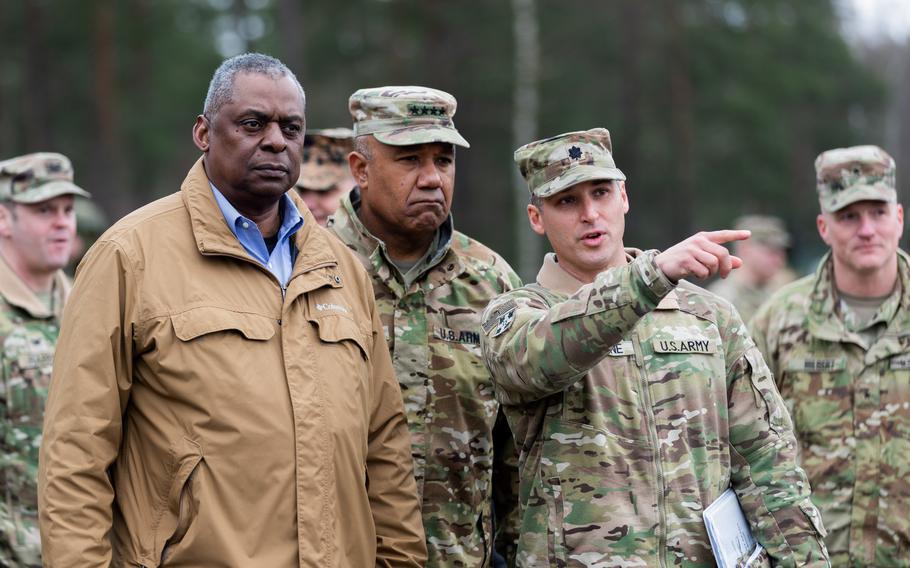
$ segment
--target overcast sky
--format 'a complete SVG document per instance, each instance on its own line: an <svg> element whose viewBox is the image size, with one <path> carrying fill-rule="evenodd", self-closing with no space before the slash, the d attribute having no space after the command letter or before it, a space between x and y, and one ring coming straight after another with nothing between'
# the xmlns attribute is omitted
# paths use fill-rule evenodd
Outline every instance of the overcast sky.
<svg viewBox="0 0 910 568"><path fill-rule="evenodd" d="M859 37L867 41L874 41L879 38L884 39L888 38L900 41L906 40L910 32L910 0L839 0L844 16L844 24L846 33L853 38Z"/></svg>

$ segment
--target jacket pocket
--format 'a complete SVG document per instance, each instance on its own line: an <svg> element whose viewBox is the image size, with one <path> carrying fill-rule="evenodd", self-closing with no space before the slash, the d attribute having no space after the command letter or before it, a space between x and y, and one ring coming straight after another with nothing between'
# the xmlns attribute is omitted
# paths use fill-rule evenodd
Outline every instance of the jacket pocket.
<svg viewBox="0 0 910 568"><path fill-rule="evenodd" d="M271 339L275 333L274 320L261 315L234 311L216 307L204 306L187 310L171 316L176 336L182 341L190 341L208 334L227 331L235 331L243 335L246 339L264 341Z"/></svg>
<svg viewBox="0 0 910 568"><path fill-rule="evenodd" d="M190 450L178 463L162 505L157 513L152 527L154 536L154 547L149 557L145 558L143 566L151 568L161 566L172 556L187 533L196 515L197 507L196 497L193 491L193 482L203 458L199 444L184 438L185 446Z"/></svg>

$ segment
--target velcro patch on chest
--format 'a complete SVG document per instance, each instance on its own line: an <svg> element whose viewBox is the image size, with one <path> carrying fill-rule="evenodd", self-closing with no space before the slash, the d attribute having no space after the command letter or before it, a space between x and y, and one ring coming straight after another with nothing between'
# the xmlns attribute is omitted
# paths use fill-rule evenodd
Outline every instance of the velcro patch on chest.
<svg viewBox="0 0 910 568"><path fill-rule="evenodd" d="M652 340L652 345L654 352L659 353L703 354L713 354L717 352L717 347L716 342L704 337L693 337L689 338L659 339Z"/></svg>
<svg viewBox="0 0 910 568"><path fill-rule="evenodd" d="M903 370L910 369L910 356L901 356L892 358L890 362L890 369L895 370Z"/></svg>
<svg viewBox="0 0 910 568"><path fill-rule="evenodd" d="M806 359L791 361L787 366L787 371L808 372L822 372L842 370L846 368L846 358L808 358Z"/></svg>
<svg viewBox="0 0 910 568"><path fill-rule="evenodd" d="M628 340L623 340L613 346L610 350L608 354L613 357L617 357L634 356L634 345L632 341Z"/></svg>
<svg viewBox="0 0 910 568"><path fill-rule="evenodd" d="M434 330L434 337L437 339L450 342L466 344L480 344L480 335L477 331L461 330L457 330L441 327L436 327Z"/></svg>

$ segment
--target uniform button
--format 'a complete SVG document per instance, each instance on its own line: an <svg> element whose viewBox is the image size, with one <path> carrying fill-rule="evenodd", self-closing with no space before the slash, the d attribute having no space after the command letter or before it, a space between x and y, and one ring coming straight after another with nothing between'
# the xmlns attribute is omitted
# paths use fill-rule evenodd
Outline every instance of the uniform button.
<svg viewBox="0 0 910 568"><path fill-rule="evenodd" d="M241 225L243 229L248 229L249 227L249 223L245 221Z"/></svg>
<svg viewBox="0 0 910 568"><path fill-rule="evenodd" d="M270 268L272 268L272 264L270 261L268 264L269 269Z"/></svg>

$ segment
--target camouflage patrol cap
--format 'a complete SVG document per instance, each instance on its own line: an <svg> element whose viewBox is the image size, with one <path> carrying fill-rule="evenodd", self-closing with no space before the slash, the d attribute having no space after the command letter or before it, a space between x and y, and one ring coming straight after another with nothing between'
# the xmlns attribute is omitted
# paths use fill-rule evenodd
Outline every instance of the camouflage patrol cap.
<svg viewBox="0 0 910 568"><path fill-rule="evenodd" d="M0 201L9 201L26 204L38 203L62 195L74 195L90 197L90 194L73 183L73 170L70 160L60 153L33 153L0 162Z"/></svg>
<svg viewBox="0 0 910 568"><path fill-rule="evenodd" d="M299 178L295 185L299 190L326 191L332 189L338 184L342 184L351 177L347 161L347 154L353 150L353 131L347 128L334 128L330 129L314 130L307 131L304 141L303 156Z"/></svg>
<svg viewBox="0 0 910 568"><path fill-rule="evenodd" d="M625 176L616 166L612 156L612 144L609 132L606 128L596 128L591 130L566 133L527 144L515 150L514 159L529 187L530 192L537 197L546 198L581 182L591 180L626 180Z"/></svg>
<svg viewBox="0 0 910 568"><path fill-rule="evenodd" d="M456 112L457 102L453 96L443 91L419 86L388 86L358 90L349 98L349 108L354 124L354 136L372 135L379 141L385 144L397 146L438 142L450 143L467 148L471 147L455 128L452 118Z"/></svg>
<svg viewBox="0 0 910 568"><path fill-rule="evenodd" d="M869 145L831 149L821 153L815 161L818 194L822 212L835 212L850 204L864 200L885 201L891 203L897 203L897 195L895 181L895 162L889 154L877 146Z"/></svg>
<svg viewBox="0 0 910 568"><path fill-rule="evenodd" d="M769 247L779 249L785 249L790 247L792 243L791 237L781 219L773 216L759 215L746 215L738 218L734 223L734 229L739 230L747 230L751 231L750 242L754 242Z"/></svg>

